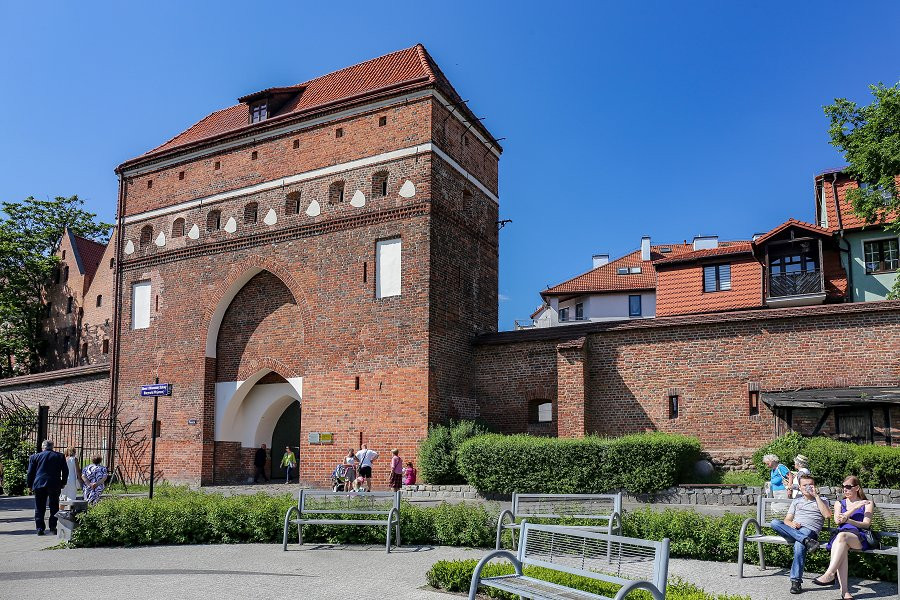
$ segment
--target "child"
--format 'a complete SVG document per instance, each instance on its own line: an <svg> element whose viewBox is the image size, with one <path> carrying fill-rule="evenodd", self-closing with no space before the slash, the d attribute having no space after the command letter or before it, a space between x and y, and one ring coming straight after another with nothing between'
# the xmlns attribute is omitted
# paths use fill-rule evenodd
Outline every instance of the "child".
<svg viewBox="0 0 900 600"><path fill-rule="evenodd" d="M366 481L364 477L360 475L354 480L353 484L353 488L355 492L365 491L365 487Z"/></svg>
<svg viewBox="0 0 900 600"><path fill-rule="evenodd" d="M416 475L417 473L414 467L412 462L407 462L403 470L403 485L416 485Z"/></svg>

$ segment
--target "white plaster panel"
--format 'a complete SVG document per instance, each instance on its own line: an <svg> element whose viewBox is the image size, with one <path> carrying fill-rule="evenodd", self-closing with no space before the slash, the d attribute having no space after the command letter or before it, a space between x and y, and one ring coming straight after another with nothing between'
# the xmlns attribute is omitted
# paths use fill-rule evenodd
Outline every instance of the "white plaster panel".
<svg viewBox="0 0 900 600"><path fill-rule="evenodd" d="M317 200L313 200L305 211L308 216L313 217L319 216L321 212L321 207Z"/></svg>
<svg viewBox="0 0 900 600"><path fill-rule="evenodd" d="M357 190L354 194L350 202L351 206L358 208L364 207L366 202L365 196L361 190Z"/></svg>
<svg viewBox="0 0 900 600"><path fill-rule="evenodd" d="M270 208L266 214L263 220L266 225L271 226L277 223L277 214L275 210Z"/></svg>
<svg viewBox="0 0 900 600"><path fill-rule="evenodd" d="M151 281L143 281L132 284L132 329L141 329L148 328L150 324Z"/></svg>
<svg viewBox="0 0 900 600"><path fill-rule="evenodd" d="M224 226L224 230L228 233L235 233L237 229L237 223L234 217L230 217Z"/></svg>
<svg viewBox="0 0 900 600"><path fill-rule="evenodd" d="M166 238L164 232L161 231L155 240L155 244L159 247L163 247L164 246L166 242Z"/></svg>
<svg viewBox="0 0 900 600"><path fill-rule="evenodd" d="M414 196L416 191L415 186L411 180L406 180L399 190L399 195L404 198L410 198Z"/></svg>
<svg viewBox="0 0 900 600"><path fill-rule="evenodd" d="M380 298L401 295L401 239L396 239L377 241L376 254L376 297Z"/></svg>
<svg viewBox="0 0 900 600"><path fill-rule="evenodd" d="M198 226L197 224L193 224L188 233L188 237L195 240L200 238L200 231Z"/></svg>
<svg viewBox="0 0 900 600"><path fill-rule="evenodd" d="M124 249L124 253L129 255L133 253L135 249L133 242L130 240L128 240L125 245Z"/></svg>

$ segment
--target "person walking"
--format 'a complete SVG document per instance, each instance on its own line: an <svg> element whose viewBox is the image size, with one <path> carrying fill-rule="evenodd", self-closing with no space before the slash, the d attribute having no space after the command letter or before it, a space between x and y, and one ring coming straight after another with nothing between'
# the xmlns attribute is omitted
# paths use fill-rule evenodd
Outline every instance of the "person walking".
<svg viewBox="0 0 900 600"><path fill-rule="evenodd" d="M402 486L403 468L403 464L402 460L399 456L399 450L395 448L391 450L392 455L391 464L391 470L389 480L389 486L393 492L398 492Z"/></svg>
<svg viewBox="0 0 900 600"><path fill-rule="evenodd" d="M92 457L92 462L82 470L83 490L84 499L93 505L99 502L109 474L108 468L102 465L102 456L97 454Z"/></svg>
<svg viewBox="0 0 900 600"><path fill-rule="evenodd" d="M770 470L770 488L773 498L789 498L789 494L786 485L789 481L789 477L790 471L785 465L781 464L777 455L772 454L768 454L763 457L763 461Z"/></svg>
<svg viewBox="0 0 900 600"><path fill-rule="evenodd" d="M56 515L59 510L59 500L61 491L68 478L68 469L64 456L53 450L53 441L45 440L42 444L42 452L33 454L29 458L26 479L27 486L32 490L35 500L35 511L34 518L38 535L44 535L46 530L44 516L48 507L50 512L49 523L49 529L52 534L57 534L57 520Z"/></svg>
<svg viewBox="0 0 900 600"><path fill-rule="evenodd" d="M811 475L803 475L799 479L802 496L793 500L783 521L776 519L771 521L770 525L773 530L794 546L794 556L790 572L791 585L790 594L798 594L802 592L802 576L805 565L806 553L815 551L819 546L818 535L823 526L826 519L830 518L832 514L827 502L818 493L814 479Z"/></svg>
<svg viewBox="0 0 900 600"><path fill-rule="evenodd" d="M77 500L77 491L82 485L80 471L76 455L76 451L74 447L70 447L65 450L64 455L68 471L67 483L61 493L61 498L67 501L73 501Z"/></svg>
<svg viewBox="0 0 900 600"><path fill-rule="evenodd" d="M356 455L356 457L359 462L359 475L365 479L365 491L370 492L371 490L372 464L379 456L376 451L368 449L367 445L363 444L360 451Z"/></svg>
<svg viewBox="0 0 900 600"><path fill-rule="evenodd" d="M286 477L286 484L291 483L291 472L296 466L297 462L296 457L290 446L286 446L284 455L281 461L281 467L285 469Z"/></svg>
<svg viewBox="0 0 900 600"><path fill-rule="evenodd" d="M830 565L822 576L812 580L814 584L822 586L834 586L836 578L840 586L841 600L854 600L848 589L848 550L868 550L877 539L871 532L872 516L874 509L874 502L866 498L857 477L850 475L843 481L843 490L844 498L834 505L835 523L840 526L826 546L831 552Z"/></svg>
<svg viewBox="0 0 900 600"><path fill-rule="evenodd" d="M255 472L253 482L256 483L261 475L267 484L269 479L265 472L265 468L267 460L266 444L264 443L255 451L254 462Z"/></svg>

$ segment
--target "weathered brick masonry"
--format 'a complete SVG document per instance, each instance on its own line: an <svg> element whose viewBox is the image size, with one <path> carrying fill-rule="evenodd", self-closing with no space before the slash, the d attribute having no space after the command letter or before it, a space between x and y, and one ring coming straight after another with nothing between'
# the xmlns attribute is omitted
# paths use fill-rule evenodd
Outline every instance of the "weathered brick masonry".
<svg viewBox="0 0 900 600"><path fill-rule="evenodd" d="M109 365L100 364L66 369L0 380L0 397L15 397L34 409L41 405L49 406L51 412L55 412L66 401L72 406L82 406L86 404L102 410L107 404L110 390L109 385Z"/></svg>
<svg viewBox="0 0 900 600"><path fill-rule="evenodd" d="M552 400L558 435L578 436L587 433L609 435L656 430L698 435L707 451L720 460L745 456L786 428L762 402L759 415L749 415L749 384L757 384L762 393L807 388L870 386L896 386L900 381L900 301L691 316L498 333L480 337L477 343L477 387L480 415L507 432L528 432L529 400ZM800 410L793 427L810 434L815 424L806 423ZM669 417L669 395L679 396L678 417ZM893 440L900 431L900 409L892 408ZM882 434L885 423L878 417L874 425ZM583 414L578 410L580 394L584 396Z"/></svg>

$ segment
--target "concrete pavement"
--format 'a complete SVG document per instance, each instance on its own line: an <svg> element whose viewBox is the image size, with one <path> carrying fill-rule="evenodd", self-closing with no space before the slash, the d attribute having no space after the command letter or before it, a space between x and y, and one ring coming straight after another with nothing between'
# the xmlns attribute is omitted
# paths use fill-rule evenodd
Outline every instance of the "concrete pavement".
<svg viewBox="0 0 900 600"><path fill-rule="evenodd" d="M282 552L280 544L266 544L41 550L57 543L52 536L39 537L33 533L32 498L0 498L0 599L28 600L83 595L88 589L92 598L160 599L165 598L268 600L284 598L395 598L403 600L439 600L449 595L425 588L425 572L437 559L480 558L487 550L424 546L400 548L387 555L381 545L363 546L319 545L289 546L289 552ZM735 564L672 559L669 575L683 578L711 592L749 595L754 600L787 599L789 583L786 571L770 569L762 573L753 565L746 566L744 579L737 579ZM896 598L896 583L856 582L855 598ZM802 598L832 600L839 598L836 590L815 588L809 583Z"/></svg>

